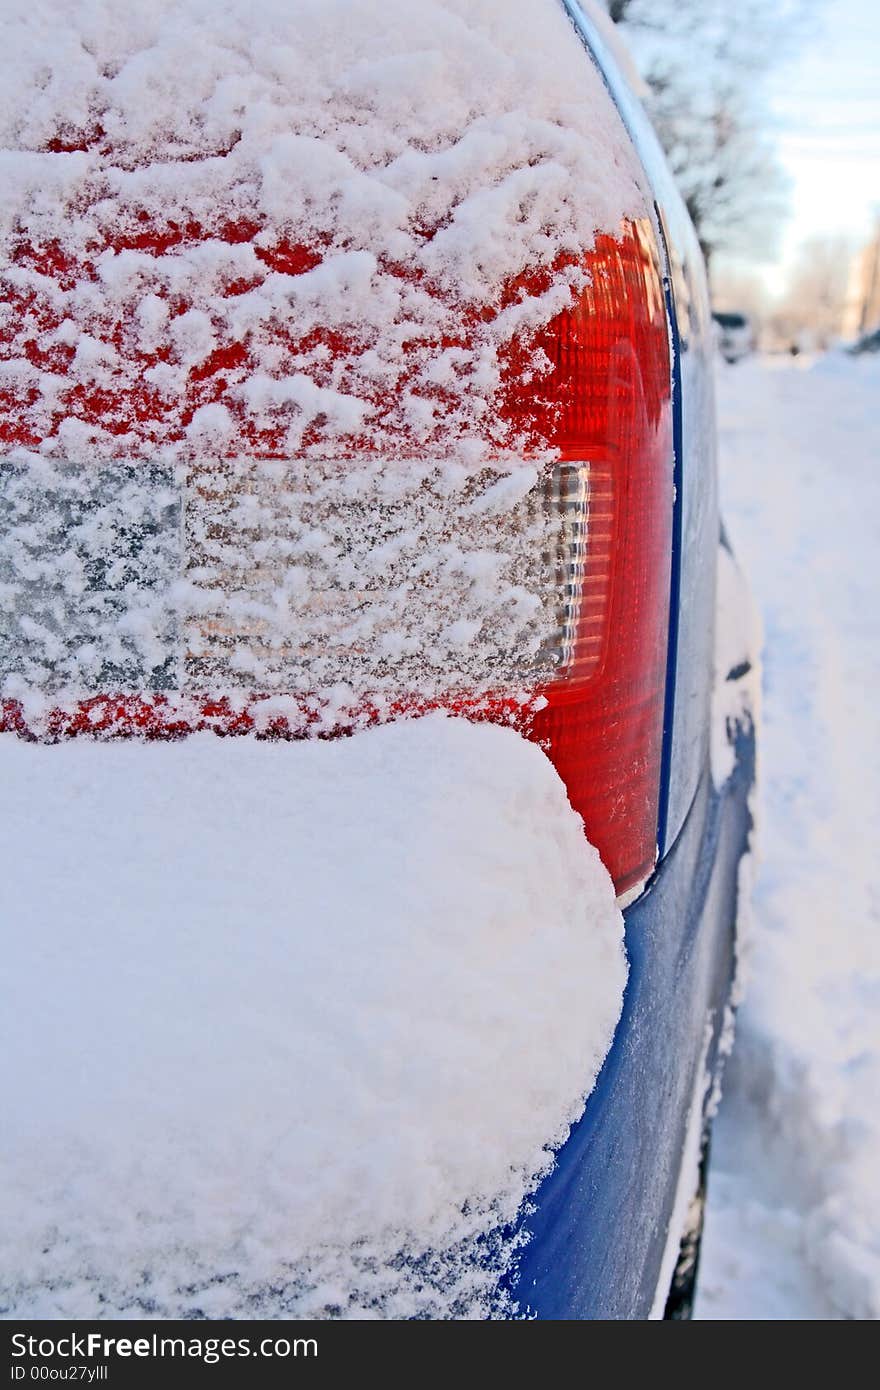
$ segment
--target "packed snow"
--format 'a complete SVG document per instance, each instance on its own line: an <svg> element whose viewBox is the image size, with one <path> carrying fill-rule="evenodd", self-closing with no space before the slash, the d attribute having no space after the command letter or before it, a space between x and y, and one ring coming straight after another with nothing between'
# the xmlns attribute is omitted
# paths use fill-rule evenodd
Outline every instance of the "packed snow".
<svg viewBox="0 0 880 1390"><path fill-rule="evenodd" d="M759 1319L877 1318L880 1314L880 1025L880 904L874 875L880 819L880 765L876 694L880 680L880 631L876 532L880 501L880 363L833 354L819 360L755 359L720 371L723 512L734 548L753 584L765 630L759 826L760 864L755 888L745 996L714 1134L697 1312L702 1318Z"/></svg>
<svg viewBox="0 0 880 1390"><path fill-rule="evenodd" d="M585 1105L619 1017L627 970L613 885L544 752L512 731L432 714L337 740L275 743L202 734L174 744L77 741L51 747L0 736L5 811L0 916L6 926L0 1005L0 1067L5 1119L0 1171L2 1307L16 1317L193 1316L474 1316L515 1311L494 1301L497 1276L517 1254L505 1231Z"/></svg>

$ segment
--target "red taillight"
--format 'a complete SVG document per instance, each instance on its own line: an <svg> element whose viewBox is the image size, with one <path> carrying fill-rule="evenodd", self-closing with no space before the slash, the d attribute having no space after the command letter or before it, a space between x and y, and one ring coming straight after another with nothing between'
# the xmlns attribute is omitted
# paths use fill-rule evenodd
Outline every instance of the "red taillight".
<svg viewBox="0 0 880 1390"><path fill-rule="evenodd" d="M467 717L515 724L547 749L621 893L647 877L655 857L662 746L673 494L670 357L665 305L652 227L648 221L625 224L619 238L601 234L586 259L591 281L574 306L529 338L507 343L486 436L499 451L515 446L547 459L538 487L503 518L512 555L508 578L522 592L546 585L542 630L527 653L497 606L481 672L475 651L459 658L433 649L430 682L414 681L411 655L391 671L357 643L314 655L321 639L307 624L340 601L327 570L312 572L310 606L276 632L259 585L290 548L277 526L292 495L313 509L309 479L320 474L320 415L303 436L297 475L285 474L283 411L275 407L262 419L247 413L242 384L259 368L259 344L226 324L223 308L252 287L232 278L214 301L219 336L214 352L189 371L181 394L164 398L152 384L164 350L139 346L130 311L108 313L98 335L113 346L115 366L102 387L71 382L46 405L21 376L0 422L16 478L18 453L43 446L55 458L59 423L69 419L124 440L134 456L99 473L81 459L53 480L50 502L11 487L2 520L17 529L18 556L7 577L7 632L0 622L0 665L8 698L0 709L0 727L52 739L85 732L171 738L199 728L280 736L332 731L443 706ZM35 274L19 283L5 354L63 379L72 351L60 326L68 309L44 289L48 278L63 288L96 281L94 265L73 266L51 248L22 247L16 262ZM411 460L455 455L459 401L450 383L430 387L434 423L407 433L394 392L371 401L372 437L357 433L327 449L323 464L344 472L353 459L385 454L399 471ZM77 561L80 586L47 598L43 577L71 512L66 493L89 471L93 494L77 503L78 528L96 506L119 507L120 488L128 498L125 523L103 527L127 558L118 584L107 583L108 564L120 556L94 547L94 526ZM179 506L166 497L172 474L149 460L162 448L186 450L187 429L198 411L221 403L234 430L221 457L191 459ZM318 386L331 385L337 357L355 369L370 343L311 328L304 339L275 327L271 349L280 363L314 352ZM446 304L442 338L402 344L401 387L408 385L408 355L464 351L497 310ZM212 596L210 614L166 620L161 608L179 544L182 570ZM359 667L352 701L318 717L309 681L335 660L332 685L349 664ZM302 275L320 262L321 253L285 244L266 250L262 238L252 273ZM59 682L60 663L96 646L94 616L120 615L108 652L92 654L90 683ZM164 235L139 233L138 252L159 257L207 234L195 224ZM34 719L28 687L39 689L39 669L47 669L64 698ZM30 530L35 516L55 515L47 556L36 556ZM509 286L501 307L547 289L549 273ZM232 247L259 236L259 227L232 223L214 235ZM395 611L372 576L356 602L377 602L394 630ZM259 682L246 658L256 644L270 659L272 681ZM336 535L331 497L320 522L350 562L351 538ZM132 649L145 613L155 616L160 641ZM471 523L450 511L447 534L466 538ZM51 657L48 669L26 648L31 640ZM433 612L414 622L431 642ZM406 283L409 272L389 264L385 273ZM553 368L535 375L536 349ZM336 627L346 626L346 611L336 607Z"/></svg>
<svg viewBox="0 0 880 1390"><path fill-rule="evenodd" d="M563 676L546 687L547 707L534 719L533 735L543 741L620 892L643 880L652 869L656 852L669 610L673 485L670 348L662 283L650 224L631 225L620 240L600 236L589 258L591 283L574 309L559 316L542 335L541 343L556 368L548 380L561 414L552 438L563 459L589 459L591 483L590 533L576 647L572 663Z"/></svg>

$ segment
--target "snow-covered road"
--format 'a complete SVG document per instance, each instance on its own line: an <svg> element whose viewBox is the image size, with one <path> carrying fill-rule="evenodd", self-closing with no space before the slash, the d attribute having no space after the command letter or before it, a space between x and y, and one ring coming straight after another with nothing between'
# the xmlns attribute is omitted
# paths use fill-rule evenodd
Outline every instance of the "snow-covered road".
<svg viewBox="0 0 880 1390"><path fill-rule="evenodd" d="M878 692L880 688L880 363L833 355L813 363L759 359L720 372L719 397L722 432L722 505L731 540L752 582L763 617L765 643L759 870L755 901L748 990L715 1130L697 1316L707 1318L880 1317L880 893L877 875L880 787Z"/></svg>

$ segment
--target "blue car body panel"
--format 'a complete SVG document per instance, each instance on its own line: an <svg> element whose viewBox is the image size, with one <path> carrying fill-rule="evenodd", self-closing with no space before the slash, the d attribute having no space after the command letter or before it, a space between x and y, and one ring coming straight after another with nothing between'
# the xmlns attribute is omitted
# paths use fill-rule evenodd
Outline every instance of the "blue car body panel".
<svg viewBox="0 0 880 1390"><path fill-rule="evenodd" d="M754 777L754 731L739 731L735 772L719 792L712 785L708 755L713 673L716 562L719 539L712 329L704 267L696 236L646 116L631 94L608 49L576 0L560 0L604 77L651 180L666 261L668 304L675 361L676 513L666 730L666 759L659 832L660 861L646 892L624 913L630 970L622 1017L597 1085L519 1229L528 1240L508 1288L521 1312L544 1319L644 1318L654 1307L678 1187L688 1122L701 1069L714 1075L734 971L739 864L748 847L752 823L748 800Z"/></svg>
<svg viewBox="0 0 880 1390"><path fill-rule="evenodd" d="M684 826L645 894L624 913L630 970L623 1012L612 1046L584 1114L561 1149L555 1167L536 1193L532 1211L521 1224L529 1239L509 1289L521 1310L544 1319L645 1318L651 1313L676 1194L686 1130L700 1067L716 1073L719 1043L733 976L739 862L747 849L752 822L747 800L754 776L754 732L746 729L738 735L736 770L719 793L705 774Z"/></svg>

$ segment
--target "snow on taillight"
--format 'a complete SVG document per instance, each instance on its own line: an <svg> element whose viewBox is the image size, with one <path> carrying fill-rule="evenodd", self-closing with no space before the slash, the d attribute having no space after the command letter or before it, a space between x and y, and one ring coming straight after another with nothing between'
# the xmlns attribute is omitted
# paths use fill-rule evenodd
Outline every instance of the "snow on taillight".
<svg viewBox="0 0 880 1390"><path fill-rule="evenodd" d="M621 893L646 878L655 860L667 640L672 503L671 380L667 320L653 232L648 220L626 222L620 236L598 235L586 259L589 281L569 308L538 330L522 330L501 344L484 449L444 447L433 424L417 450L394 424L370 439L353 413L347 445L321 453L321 413L339 404L330 387L280 386L247 371L247 347L228 343L188 378L193 401L161 416L136 387L130 398L69 396L66 409L105 426L104 436L141 437L135 457L69 461L40 453L24 407L7 421L0 557L0 655L5 727L50 739L80 732L169 736L199 728L284 735L334 732L440 705L473 718L510 720L545 746ZM433 396L414 397L416 409L455 410L456 368L487 320L479 309L432 349L446 363ZM231 444L175 453L175 430L210 414L225 399L241 421ZM289 404L312 413L299 456L282 454L278 429L258 437L250 416L263 399L279 419ZM507 304L538 301L549 283L547 273L508 288ZM353 362L351 341L330 334L315 350L329 374L334 353ZM432 381L430 344L421 343L423 382Z"/></svg>
<svg viewBox="0 0 880 1390"><path fill-rule="evenodd" d="M326 732L364 711L456 695L520 694L597 654L580 651L591 493L589 465L578 462L467 471L440 461L216 460L172 468L132 462L84 465L14 455L3 467L0 562L7 618L0 629L6 694L33 689L58 696L62 705L87 694L175 690L197 700L230 698L237 707L277 695L270 709L294 734L317 722Z"/></svg>

